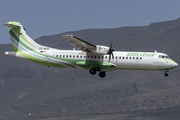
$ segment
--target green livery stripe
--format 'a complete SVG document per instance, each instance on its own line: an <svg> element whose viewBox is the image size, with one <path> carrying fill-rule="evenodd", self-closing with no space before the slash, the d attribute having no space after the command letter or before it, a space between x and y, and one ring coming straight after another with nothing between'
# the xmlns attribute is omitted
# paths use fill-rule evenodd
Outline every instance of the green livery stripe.
<svg viewBox="0 0 180 120"><path fill-rule="evenodd" d="M13 31L12 30L10 31L11 35L16 39L14 40L19 41L21 42L18 42L22 44L21 45L27 49L29 51L30 51L36 55L37 54L45 57L46 55L40 53L35 51L34 50L30 48L21 41L19 40L19 38L15 35ZM52 62L50 64L54 66L54 67L58 67L60 65ZM21 50L15 47L13 47L14 49L12 50L17 51L21 51ZM48 57L51 58L56 59L58 59L51 56ZM54 64L58 65L56 66L52 64ZM31 54L31 56L32 56L32 55ZM35 56L35 58L36 58L36 57Z"/></svg>
<svg viewBox="0 0 180 120"><path fill-rule="evenodd" d="M79 65L93 65L91 66L95 65L93 66L97 65L110 66L111 66L111 64L103 62L97 61L85 60L73 59L63 58L50 56L48 57L55 59L69 62Z"/></svg>
<svg viewBox="0 0 180 120"><path fill-rule="evenodd" d="M12 28L10 28L9 31L10 35L13 36L14 39L21 44L21 42L17 36L16 36L12 30Z"/></svg>
<svg viewBox="0 0 180 120"><path fill-rule="evenodd" d="M17 25L18 27L18 22L11 22L12 25ZM9 23L8 21L7 23Z"/></svg>
<svg viewBox="0 0 180 120"><path fill-rule="evenodd" d="M144 68L119 68L117 69L128 70L148 70L159 71L170 70L175 68L177 67L170 67L172 68L168 68L164 69L166 68L162 69L152 69L146 68L148 69Z"/></svg>
<svg viewBox="0 0 180 120"><path fill-rule="evenodd" d="M174 63L177 64L176 62L171 59L166 58L162 58L166 60Z"/></svg>
<svg viewBox="0 0 180 120"><path fill-rule="evenodd" d="M13 36L14 39L18 42L24 47L28 50L30 50L32 52L40 55L45 56L45 55L35 51L31 48L29 47L25 44L16 36L12 30L12 29L8 32L10 32L11 36Z"/></svg>
<svg viewBox="0 0 180 120"><path fill-rule="evenodd" d="M9 32L11 35L12 37L13 35L13 37L19 44L23 45L26 49L32 50L34 50L30 48L23 43L15 34L11 28Z"/></svg>
<svg viewBox="0 0 180 120"><path fill-rule="evenodd" d="M111 64L103 62L98 61L84 60L74 59L62 58L58 57L48 56L51 58L64 61L71 62L71 63L85 65L86 64L91 65L89 64L94 65L100 65L107 66L111 66Z"/></svg>
<svg viewBox="0 0 180 120"><path fill-rule="evenodd" d="M117 69L117 67L113 66L111 66L111 64L103 62L97 61L85 60L71 59L64 58L52 57L51 55L50 59L51 58L64 61L69 62L75 64L84 69L88 70L92 68L92 67L96 67L99 66L102 72L103 71L111 71Z"/></svg>
<svg viewBox="0 0 180 120"><path fill-rule="evenodd" d="M25 41L30 45L36 48L36 47L29 42L25 37L20 30L20 28L14 28L15 32Z"/></svg>
<svg viewBox="0 0 180 120"><path fill-rule="evenodd" d="M33 62L47 66L58 67L67 68L64 66L56 63L50 62L45 62L45 60L32 56L23 52L24 51L19 50L17 53L28 59ZM14 46L13 45L13 47L14 47Z"/></svg>
<svg viewBox="0 0 180 120"><path fill-rule="evenodd" d="M18 48L13 45L12 44L13 51L16 52L18 51Z"/></svg>
<svg viewBox="0 0 180 120"><path fill-rule="evenodd" d="M9 32L12 37L13 37L12 41L14 42L15 39L18 43L14 43L17 44L17 47L13 46L13 51L16 52L17 52L28 59L32 61L40 64L43 64L48 65L44 62L44 58L43 60L38 58L37 57L36 55L44 56L44 57L47 56L47 55L40 53L34 50L28 46L22 41L17 36L18 35L22 37L20 34L22 34L19 28L13 28L9 28ZM56 61L52 62L54 61L50 62L47 63L50 65L56 67L66 67L59 64L55 63ZM22 51L23 50L26 50L33 53L34 54L29 55L23 52ZM49 58L53 58L52 60L54 59L61 60L63 59L59 59L52 56L48 56ZM73 63L77 61L73 61L69 60L70 61L62 60L65 62L69 62ZM62 62L62 64L67 65L68 65L68 63L64 63ZM19 45L21 45L20 48L21 48L22 46L22 50L21 49L19 49ZM17 35L13 32L19 33ZM61 63L61 61L58 61L56 62L60 62ZM23 37L25 38L24 35ZM26 41L27 43L27 38ZM20 50L21 52L19 53ZM28 57L31 56L30 58ZM14 31L12 30L14 29ZM31 59L32 58L34 59Z"/></svg>
<svg viewBox="0 0 180 120"><path fill-rule="evenodd" d="M31 58L29 54L27 54L20 50L17 51L19 52L15 52L30 60L33 59L38 61L43 62L43 60L32 56L31 55ZM13 49L18 49L13 45L12 45ZM30 57L31 59L29 59Z"/></svg>

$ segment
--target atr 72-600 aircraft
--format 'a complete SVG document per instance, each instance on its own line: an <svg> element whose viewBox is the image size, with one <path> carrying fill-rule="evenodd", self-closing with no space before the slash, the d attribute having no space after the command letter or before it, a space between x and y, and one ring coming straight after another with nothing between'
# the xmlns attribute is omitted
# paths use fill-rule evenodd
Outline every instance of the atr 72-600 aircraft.
<svg viewBox="0 0 180 120"><path fill-rule="evenodd" d="M153 52L142 52L120 51L115 51L112 47L112 42L109 47L100 45L95 45L91 44L72 35L63 35L64 38L68 39L70 44L78 50L60 50L45 46L43 46L37 43L26 34L25 30L22 25L18 22L8 22L3 25L8 26L9 31L13 49L13 51L9 52L5 52L5 56L6 55L10 56L29 61L40 64L50 67L69 68L78 68L82 69L87 70L93 75L99 70L99 76L103 78L106 74L106 72L111 71L122 69L129 70L160 70L165 72L164 76L168 76L167 72L171 69L175 68L179 65L171 59L167 55L163 53Z"/></svg>

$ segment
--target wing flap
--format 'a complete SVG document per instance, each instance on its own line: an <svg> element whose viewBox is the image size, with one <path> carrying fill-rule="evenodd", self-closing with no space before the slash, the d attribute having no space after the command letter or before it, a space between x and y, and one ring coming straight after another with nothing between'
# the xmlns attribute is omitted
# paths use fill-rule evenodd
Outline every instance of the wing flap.
<svg viewBox="0 0 180 120"><path fill-rule="evenodd" d="M69 40L69 44L71 44L73 46L77 49L87 52L91 52L91 51L96 49L96 46L87 42L76 37L72 35L63 35L63 37Z"/></svg>

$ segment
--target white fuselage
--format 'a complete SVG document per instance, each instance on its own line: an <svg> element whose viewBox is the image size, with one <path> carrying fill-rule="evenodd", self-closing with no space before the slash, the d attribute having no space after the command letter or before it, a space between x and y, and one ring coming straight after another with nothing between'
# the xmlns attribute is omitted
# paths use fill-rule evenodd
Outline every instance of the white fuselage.
<svg viewBox="0 0 180 120"><path fill-rule="evenodd" d="M161 58L158 56L167 56L167 55L162 53L148 52L131 52L115 51L113 52L114 56L114 59L111 55L111 58L109 62L109 55L105 55L93 54L88 53L77 50L58 50L52 51L54 50L50 51L49 50L49 55L54 57L58 57L65 58L69 59L83 61L81 60L90 61L95 61L107 63L112 63L110 64L114 65L119 69L137 69L153 70L163 70L172 68L177 66L177 63L176 63L172 60L169 58ZM80 67L75 66L78 68ZM48 54L47 52L46 54Z"/></svg>

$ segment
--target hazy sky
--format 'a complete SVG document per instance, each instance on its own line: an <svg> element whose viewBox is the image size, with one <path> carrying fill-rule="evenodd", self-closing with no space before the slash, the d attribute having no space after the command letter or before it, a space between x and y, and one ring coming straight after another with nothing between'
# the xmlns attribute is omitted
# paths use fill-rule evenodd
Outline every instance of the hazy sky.
<svg viewBox="0 0 180 120"><path fill-rule="evenodd" d="M38 38L42 36L51 35L65 32L70 31L74 31L83 29L96 28L114 28L126 26L140 26L149 25L150 23L157 22L172 20L176 19L180 17L180 0L0 0L0 16L1 14L0 21L1 25L0 30L1 35L0 44L5 43L10 43L10 39L7 27L1 24L10 21L17 21L21 23L26 30L27 34L34 39Z"/></svg>

